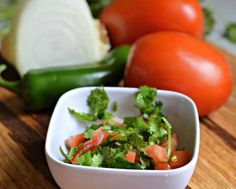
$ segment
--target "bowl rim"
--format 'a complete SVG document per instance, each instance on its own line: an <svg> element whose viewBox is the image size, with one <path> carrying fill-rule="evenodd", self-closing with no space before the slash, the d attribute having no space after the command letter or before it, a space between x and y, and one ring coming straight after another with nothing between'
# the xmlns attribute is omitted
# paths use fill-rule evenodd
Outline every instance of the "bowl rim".
<svg viewBox="0 0 236 189"><path fill-rule="evenodd" d="M98 86L93 86L91 87L86 87L76 88L66 92L59 98L50 119L47 133L46 137L45 148L45 153L47 160L47 162L52 161L60 166L67 168L72 169L90 172L97 173L104 173L121 174L144 175L148 176L161 175L175 175L186 171L195 166L198 158L200 143L200 130L199 117L198 113L197 108L193 100L189 97L181 93L167 90L156 89L158 93L167 96L177 96L184 99L189 102L192 106L194 115L195 125L194 130L195 134L193 154L191 159L189 163L179 168L167 170L148 170L130 169L110 168L100 167L96 167L77 165L69 164L62 161L58 159L51 154L49 150L49 146L51 141L51 134L53 126L52 124L56 118L54 116L57 112L62 103L70 96L79 92L83 91L92 90ZM138 88L128 87L104 87L105 90L114 91L120 90L130 92L134 92L138 90Z"/></svg>

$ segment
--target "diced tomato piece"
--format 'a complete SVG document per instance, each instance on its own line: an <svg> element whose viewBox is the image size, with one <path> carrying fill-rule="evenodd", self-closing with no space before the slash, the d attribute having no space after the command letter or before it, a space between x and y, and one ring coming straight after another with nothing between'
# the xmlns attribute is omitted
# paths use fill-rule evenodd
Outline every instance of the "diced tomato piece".
<svg viewBox="0 0 236 189"><path fill-rule="evenodd" d="M168 162L167 153L166 149L158 145L150 145L145 148L145 152L147 155L148 156L152 158L156 164L159 163L163 162L167 162L167 160Z"/></svg>
<svg viewBox="0 0 236 189"><path fill-rule="evenodd" d="M95 146L96 147L92 141L93 140L89 140L85 142L84 142L80 149L79 149L73 157L71 161L72 164L76 164L76 158L85 153L89 151L91 151L95 150Z"/></svg>
<svg viewBox="0 0 236 189"><path fill-rule="evenodd" d="M124 160L129 161L127 162L135 163L136 157L136 152L130 151L124 156Z"/></svg>
<svg viewBox="0 0 236 189"><path fill-rule="evenodd" d="M79 134L74 136L72 136L65 141L66 146L70 148L75 147L76 147L81 143L85 141L85 138L83 133Z"/></svg>
<svg viewBox="0 0 236 189"><path fill-rule="evenodd" d="M156 163L155 170L167 170L171 169L170 165L167 163L158 163L157 165Z"/></svg>
<svg viewBox="0 0 236 189"><path fill-rule="evenodd" d="M119 136L119 134L114 134L111 138L111 140L117 140L117 139Z"/></svg>
<svg viewBox="0 0 236 189"><path fill-rule="evenodd" d="M81 152L82 150L82 154L83 154L89 151L93 151L94 150L96 146L94 144L92 140L89 140L85 142L82 146L80 150Z"/></svg>
<svg viewBox="0 0 236 189"><path fill-rule="evenodd" d="M109 135L106 130L107 129L100 127L102 128L98 128L94 133L95 134L93 134L91 139L94 145L97 146L98 146L104 143L105 141L109 136Z"/></svg>
<svg viewBox="0 0 236 189"><path fill-rule="evenodd" d="M176 151L178 144L178 138L176 134L174 133L173 132L171 139L171 152ZM167 151L168 149L168 140L164 142L161 146L165 148Z"/></svg>
<svg viewBox="0 0 236 189"><path fill-rule="evenodd" d="M105 141L109 136L109 134L107 133L105 128L100 128L96 130L92 136L91 140L88 140L82 144L81 148L77 151L73 158L72 157L71 163L76 164L76 158L81 155L89 151L94 151L96 147L104 143Z"/></svg>
<svg viewBox="0 0 236 189"><path fill-rule="evenodd" d="M171 158L169 162L169 164L171 167L171 168L175 169L173 168L178 168L183 166L185 165L191 160L189 152L186 150L183 150L179 151L174 151L172 154Z"/></svg>

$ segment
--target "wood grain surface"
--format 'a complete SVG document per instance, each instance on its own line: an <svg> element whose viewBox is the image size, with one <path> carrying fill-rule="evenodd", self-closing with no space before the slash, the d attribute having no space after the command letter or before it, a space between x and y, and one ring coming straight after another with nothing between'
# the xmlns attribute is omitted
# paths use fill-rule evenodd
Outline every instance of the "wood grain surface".
<svg viewBox="0 0 236 189"><path fill-rule="evenodd" d="M58 188L51 175L47 165L44 150L45 139L51 112L45 112L38 114L28 114L24 112L24 106L21 98L10 92L0 87L0 189L53 189ZM199 159L193 176L187 188L190 189L236 189L236 84L234 84L232 95L224 106L217 111L205 117L200 117L201 125L201 139ZM226 52L222 51L230 65L233 73L234 80L236 83L236 58Z"/></svg>

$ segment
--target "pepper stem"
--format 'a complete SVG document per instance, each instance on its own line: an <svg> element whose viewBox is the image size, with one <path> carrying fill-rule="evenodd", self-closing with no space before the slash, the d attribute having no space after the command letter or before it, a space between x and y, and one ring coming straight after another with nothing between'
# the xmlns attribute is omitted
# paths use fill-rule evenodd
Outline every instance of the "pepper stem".
<svg viewBox="0 0 236 189"><path fill-rule="evenodd" d="M19 95L21 95L20 84L21 86L21 80L19 81L8 81L6 80L2 77L2 73L6 70L7 66L3 64L1 65L0 66L0 87L1 87L5 88Z"/></svg>

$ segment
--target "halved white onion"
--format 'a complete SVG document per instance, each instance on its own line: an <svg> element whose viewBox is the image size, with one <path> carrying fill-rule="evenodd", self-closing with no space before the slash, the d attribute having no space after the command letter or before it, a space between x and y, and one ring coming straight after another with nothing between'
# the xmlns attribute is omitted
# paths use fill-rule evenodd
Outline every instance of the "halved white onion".
<svg viewBox="0 0 236 189"><path fill-rule="evenodd" d="M85 0L22 0L18 6L12 23L12 27L10 33L3 42L2 51L3 56L16 67L16 68L21 76L31 69L80 64L88 63L96 61L102 58L106 53L109 48L108 44L101 35L101 28L98 22L93 19L87 3Z"/></svg>

